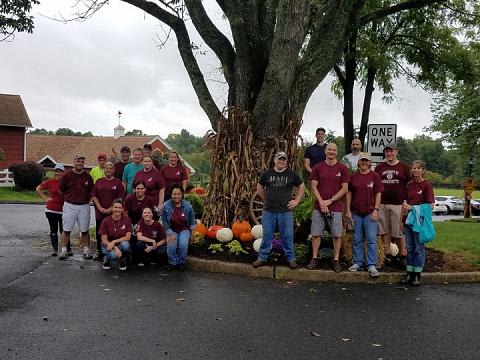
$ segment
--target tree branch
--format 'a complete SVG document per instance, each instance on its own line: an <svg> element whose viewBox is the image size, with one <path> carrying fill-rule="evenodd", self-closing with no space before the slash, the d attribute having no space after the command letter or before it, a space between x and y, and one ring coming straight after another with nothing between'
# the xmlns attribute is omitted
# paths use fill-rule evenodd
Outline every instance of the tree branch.
<svg viewBox="0 0 480 360"><path fill-rule="evenodd" d="M195 27L206 44L212 49L219 59L222 65L224 76L229 86L234 86L234 76L235 56L235 52L229 40L213 23L206 12L201 1L195 0L185 0L186 5L191 19Z"/></svg>
<svg viewBox="0 0 480 360"><path fill-rule="evenodd" d="M424 7L428 5L439 4L446 3L446 0L410 0L388 7L382 8L375 11L360 18L359 27L361 27L372 21L383 18L390 15L406 10L412 9L416 9Z"/></svg>
<svg viewBox="0 0 480 360"><path fill-rule="evenodd" d="M334 70L337 76L338 80L343 88L345 88L345 77L337 63L334 66Z"/></svg>
<svg viewBox="0 0 480 360"><path fill-rule="evenodd" d="M168 12L160 7L155 3L145 0L121 0L144 11L172 28L175 33L177 38L178 48L182 59L200 104L200 105L207 115L214 130L216 130L217 121L222 118L222 114L215 103L211 95L207 86L203 75L193 54L190 38L184 22L182 19Z"/></svg>

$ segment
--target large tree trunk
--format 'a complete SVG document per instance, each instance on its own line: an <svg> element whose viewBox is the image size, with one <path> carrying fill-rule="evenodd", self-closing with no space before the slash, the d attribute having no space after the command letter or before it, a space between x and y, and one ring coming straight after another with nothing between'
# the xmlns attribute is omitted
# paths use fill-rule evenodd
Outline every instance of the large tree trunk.
<svg viewBox="0 0 480 360"><path fill-rule="evenodd" d="M367 81L365 89L365 92L363 104L362 114L360 127L359 138L364 145L365 143L365 139L367 132L371 102L374 89L375 91L374 85L375 77L377 70L373 65L369 65L367 72Z"/></svg>

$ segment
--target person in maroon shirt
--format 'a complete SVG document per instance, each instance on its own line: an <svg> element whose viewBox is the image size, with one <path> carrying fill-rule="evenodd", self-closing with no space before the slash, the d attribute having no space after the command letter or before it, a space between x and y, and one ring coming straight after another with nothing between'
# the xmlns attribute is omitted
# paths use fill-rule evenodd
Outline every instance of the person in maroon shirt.
<svg viewBox="0 0 480 360"><path fill-rule="evenodd" d="M410 169L409 165L397 159L398 154L397 145L393 143L385 146L384 150L384 154L386 161L377 165L375 170L380 176L385 190L382 194L382 201L379 209L379 223L378 230L383 242L385 254L390 254L390 243L393 242L397 244L399 249L399 265L403 268L406 252L405 241L402 235L401 225L403 196L407 183L410 179ZM387 255L386 262L391 261L391 256Z"/></svg>
<svg viewBox="0 0 480 360"><path fill-rule="evenodd" d="M115 170L114 177L119 178L121 181L123 178L123 171L126 165L130 163L130 159L131 151L129 147L127 146L122 146L120 150L120 156L121 156L119 161L115 162Z"/></svg>
<svg viewBox="0 0 480 360"><path fill-rule="evenodd" d="M60 180L59 189L59 193L64 195L63 218L62 247L59 260L65 260L67 256L67 245L70 241L70 235L76 223L78 222L78 226L81 233L81 243L83 246L83 256L86 260L94 258L91 254L89 246L90 240L89 230L90 218L90 205L91 191L93 187L93 180L89 173L84 169L85 159L84 155L76 155L74 158L74 168L70 171L64 174Z"/></svg>
<svg viewBox="0 0 480 360"><path fill-rule="evenodd" d="M428 204L432 210L435 202L432 184L424 178L426 170L425 162L417 160L412 163L411 173L413 181L408 182L405 193L405 201L402 208L405 214L412 210L412 206ZM415 286L420 285L420 278L425 262L425 247L423 243L419 241L419 233L414 231L410 224L404 224L403 228L407 247L406 275L401 283L409 283Z"/></svg>
<svg viewBox="0 0 480 360"><path fill-rule="evenodd" d="M133 183L134 188L135 184L141 181L146 185L146 196L151 198L155 201L156 205L163 204L163 201L165 189L165 183L159 171L155 169L151 155L143 155L143 169L137 172L134 178Z"/></svg>
<svg viewBox="0 0 480 360"><path fill-rule="evenodd" d="M112 208L112 214L103 220L99 231L102 241L102 252L104 256L103 269L110 269L110 262L118 259L119 270L126 270L127 266L127 258L130 253L130 241L132 226L130 219L123 213L123 199L117 199L113 201Z"/></svg>
<svg viewBox="0 0 480 360"><path fill-rule="evenodd" d="M58 248L58 232L62 233L63 229L62 218L64 200L62 195L59 194L58 190L60 178L63 176L65 170L63 164L56 164L54 168L54 177L43 182L35 188L39 196L46 202L45 211L46 217L49 223L51 244L53 249L52 256L57 256ZM67 249L67 255L70 256L74 255L68 242Z"/></svg>
<svg viewBox="0 0 480 360"><path fill-rule="evenodd" d="M147 143L143 145L143 154L146 155L150 155L152 158L154 168L158 171L160 171L162 167L160 163L155 159L153 158L152 153L152 145Z"/></svg>
<svg viewBox="0 0 480 360"><path fill-rule="evenodd" d="M156 204L154 200L150 198L145 195L146 190L146 186L144 182L140 180L136 185L134 189L134 194L127 195L125 199L125 204L124 209L125 213L131 220L133 224L137 224L142 217L143 208L148 207L153 209Z"/></svg>
<svg viewBox="0 0 480 360"><path fill-rule="evenodd" d="M185 192L188 182L188 175L185 167L181 164L178 153L175 151L171 151L169 157L169 163L163 167L160 172L164 180L166 185L166 189L164 194L164 201L171 199L171 194L172 188L174 184L181 184Z"/></svg>
<svg viewBox="0 0 480 360"><path fill-rule="evenodd" d="M329 143L326 148L326 160L319 163L313 167L311 175L311 184L312 192L315 198L314 209L312 213L312 223L311 227L312 241L312 258L307 267L310 271L317 268L317 258L318 250L320 246L321 236L325 230L327 222L333 239L334 251L333 268L335 272L341 271L339 259L341 244L341 237L343 230L343 199L348 189L349 174L348 169L345 165L337 160L337 145L333 143Z"/></svg>
<svg viewBox="0 0 480 360"><path fill-rule="evenodd" d="M157 221L153 220L153 208L145 207L142 213L142 219L138 222L136 231L137 233L137 239L136 246L139 257L138 267L139 266L149 265L154 258L165 258L167 254L166 237L164 227Z"/></svg>
<svg viewBox="0 0 480 360"><path fill-rule="evenodd" d="M352 174L346 199L346 217L354 220L353 249L353 265L349 267L349 271L355 272L361 269L364 263L364 241L365 239L367 252L366 257L366 264L369 275L375 277L379 276L379 272L376 268L377 258L377 231L379 215L379 209L383 187L380 177L377 173L370 170L371 162L370 156L366 153L360 153L357 165L358 171Z"/></svg>
<svg viewBox="0 0 480 360"><path fill-rule="evenodd" d="M112 206L113 200L120 198L124 198L125 194L122 182L119 178L115 178L114 175L115 168L113 162L107 162L104 166L104 174L106 175L95 182L92 192L92 200L95 206L96 231L97 251L98 252L94 260L99 262L102 258L101 239L100 235L98 232L103 219L112 214Z"/></svg>

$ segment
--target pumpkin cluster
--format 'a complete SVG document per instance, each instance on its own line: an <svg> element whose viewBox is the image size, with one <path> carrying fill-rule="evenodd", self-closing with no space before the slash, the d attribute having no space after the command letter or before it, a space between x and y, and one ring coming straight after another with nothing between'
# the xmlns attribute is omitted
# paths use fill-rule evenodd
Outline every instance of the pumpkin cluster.
<svg viewBox="0 0 480 360"><path fill-rule="evenodd" d="M226 243L236 239L242 242L251 242L254 240L262 237L262 229L261 225L256 225L252 228L249 222L240 218L232 224L231 229L221 225L214 225L207 228L201 221L197 220L197 224L194 237L197 239L202 239L205 237L218 240L220 242Z"/></svg>

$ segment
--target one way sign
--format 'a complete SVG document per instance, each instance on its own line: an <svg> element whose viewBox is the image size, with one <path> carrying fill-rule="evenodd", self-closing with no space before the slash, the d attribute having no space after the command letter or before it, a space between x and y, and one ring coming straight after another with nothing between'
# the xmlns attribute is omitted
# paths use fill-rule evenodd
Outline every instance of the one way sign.
<svg viewBox="0 0 480 360"><path fill-rule="evenodd" d="M368 140L367 145L368 151L371 156L373 164L374 163L384 162L384 156L383 151L385 146L396 143L397 125L395 124L368 124Z"/></svg>

